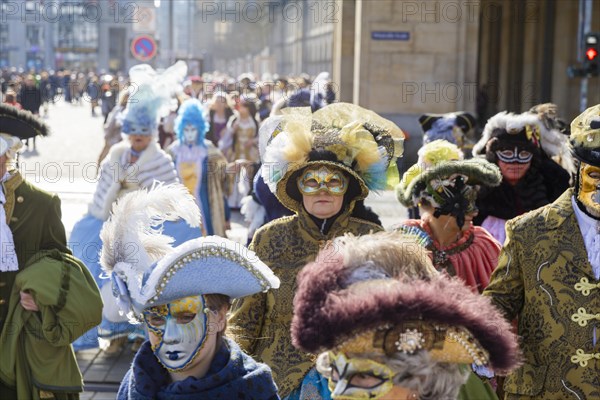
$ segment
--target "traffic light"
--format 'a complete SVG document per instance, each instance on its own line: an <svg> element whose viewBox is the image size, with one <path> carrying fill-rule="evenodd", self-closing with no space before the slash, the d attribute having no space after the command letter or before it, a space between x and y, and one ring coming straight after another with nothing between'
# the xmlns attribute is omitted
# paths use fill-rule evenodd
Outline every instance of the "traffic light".
<svg viewBox="0 0 600 400"><path fill-rule="evenodd" d="M598 76L600 72L600 33L589 33L585 35L584 48L584 68L588 75L594 76Z"/></svg>

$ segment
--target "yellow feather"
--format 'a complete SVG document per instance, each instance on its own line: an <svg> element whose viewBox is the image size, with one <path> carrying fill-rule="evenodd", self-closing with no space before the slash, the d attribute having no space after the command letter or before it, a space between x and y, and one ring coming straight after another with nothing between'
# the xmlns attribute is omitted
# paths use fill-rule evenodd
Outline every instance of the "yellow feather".
<svg viewBox="0 0 600 400"><path fill-rule="evenodd" d="M283 152L286 160L291 163L301 163L306 161L312 146L312 136L311 132L306 130L304 125L296 122L290 122L286 124L285 131L288 133L290 141L284 149Z"/></svg>

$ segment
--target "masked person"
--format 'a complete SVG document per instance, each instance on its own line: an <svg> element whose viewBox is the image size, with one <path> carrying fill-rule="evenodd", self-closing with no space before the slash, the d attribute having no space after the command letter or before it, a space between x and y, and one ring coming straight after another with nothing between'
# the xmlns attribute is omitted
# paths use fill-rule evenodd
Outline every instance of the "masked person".
<svg viewBox="0 0 600 400"><path fill-rule="evenodd" d="M494 187L500 183L501 177L499 169L493 164L481 159L462 160L462 153L457 146L444 140L437 140L424 145L419 151L419 161L406 172L396 190L399 201L407 207L419 207L421 218L404 221L397 229L406 234L414 237L429 250L435 268L452 276L457 276L475 291L481 292L487 285L492 272L495 269L501 246L483 227L474 226L472 222L478 211L476 203L478 189L482 186Z"/></svg>
<svg viewBox="0 0 600 400"><path fill-rule="evenodd" d="M326 107L313 114L308 109L297 109L282 117L264 152L262 174L269 187L283 205L293 211L294 215L273 220L256 231L250 247L282 279L279 291L250 297L235 305L231 320L243 348L270 366L282 397L291 399L328 398L328 389L314 369L314 357L297 350L292 345L289 332L292 315L292 301L296 286L296 275L306 263L314 260L320 248L329 240L346 233L360 235L383 229L375 220L376 216L359 203L371 190L386 189L388 180L387 170L392 161L401 154L402 133L396 125L363 108L345 103L338 103Z"/></svg>
<svg viewBox="0 0 600 400"><path fill-rule="evenodd" d="M101 165L99 179L87 214L77 221L72 230L69 242L74 254L83 261L91 272L102 292L105 305L103 321L98 328L93 328L74 343L75 350L81 350L100 347L100 338L110 344L103 349L108 353L119 353L131 336L141 340L144 334L115 312L116 306L104 278L98 257L102 245L99 235L102 225L107 218L114 203L127 193L143 188L150 188L157 182L166 184L178 182L177 172L171 158L158 144L158 123L161 115L169 111L171 95L185 75L188 68L184 62L179 62L159 75L148 65L136 65L129 70L131 85L136 91L130 95L128 105L123 116L121 131L128 138L111 147L109 154ZM166 232L175 238L178 244L195 237L200 237L202 233L199 227L191 227L183 222L169 221L165 226Z"/></svg>
<svg viewBox="0 0 600 400"><path fill-rule="evenodd" d="M195 197L202 212L203 222L202 226L205 234L225 237L226 225L229 214L223 189L227 161L221 152L210 141L205 139L205 134L208 128L201 102L196 99L189 99L182 104L175 120L175 131L178 138L168 150L174 161L180 180Z"/></svg>
<svg viewBox="0 0 600 400"><path fill-rule="evenodd" d="M467 135L474 127L476 122L475 117L466 112L454 112L456 113L438 114L424 114L419 117L419 122L423 131L423 143L424 145L435 140L445 140L457 145L462 151L465 147L469 147Z"/></svg>
<svg viewBox="0 0 600 400"><path fill-rule="evenodd" d="M387 232L355 237L348 235L337 239L320 253L316 261L307 265L298 275L298 287L294 301L294 314L291 331L294 345L307 352L318 354L317 368L328 380L332 399L427 400L454 400L467 378L469 365L488 366L498 372L507 372L516 367L519 361L518 342L508 323L487 299L474 293L459 280L436 272L422 246L398 233Z"/></svg>
<svg viewBox="0 0 600 400"><path fill-rule="evenodd" d="M505 235L504 225L507 220L550 203L569 187L570 173L575 171L572 158L568 149L567 137L552 125L547 125L539 115L531 112L516 115L511 113L501 112L489 119L485 127L481 138L473 149L473 155L483 157L497 165L502 173L502 181L499 186L492 188L482 188L477 204L479 213L474 222L487 229L500 243L504 243ZM554 158L561 160L561 164L555 163Z"/></svg>
<svg viewBox="0 0 600 400"><path fill-rule="evenodd" d="M553 203L509 221L506 225L506 239L497 268L492 276L490 284L483 294L489 297L508 319L518 318L518 333L522 338L523 366L507 377L504 387L507 399L536 399L553 400L573 398L589 399L597 396L600 370L598 313L600 309L600 197L600 104L586 110L571 123L570 141L579 164L574 188L568 189Z"/></svg>
<svg viewBox="0 0 600 400"><path fill-rule="evenodd" d="M61 208L58 196L40 190L25 179L17 170L17 158L24 139L47 135L49 130L45 123L30 113L0 103L0 355L0 399L77 399L83 390L82 377L70 344L91 325L97 324L101 318L102 303L96 284L84 265L71 254L67 247L65 230L61 220Z"/></svg>
<svg viewBox="0 0 600 400"><path fill-rule="evenodd" d="M232 299L278 288L279 280L265 264L243 246L220 237L212 236L191 240L172 248L173 238L162 234L161 226L167 220L182 218L194 227L201 222L201 216L194 198L183 185L175 184L156 187L149 191L141 190L125 195L114 208L110 219L104 224L101 235L103 246L101 257L103 267L110 277L112 292L120 308L130 319L143 322L149 333L149 340L142 344L121 384L117 398L134 400L149 399L228 399L279 400L268 366L258 363L241 351L237 344L226 335L226 314Z"/></svg>

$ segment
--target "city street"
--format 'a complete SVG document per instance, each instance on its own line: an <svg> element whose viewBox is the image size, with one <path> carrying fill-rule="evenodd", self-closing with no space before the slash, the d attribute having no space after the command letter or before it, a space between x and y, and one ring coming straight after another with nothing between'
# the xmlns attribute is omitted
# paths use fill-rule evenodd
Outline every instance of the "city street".
<svg viewBox="0 0 600 400"><path fill-rule="evenodd" d="M27 179L45 190L59 194L62 201L63 222L68 236L76 221L87 212L87 205L91 200L96 182L96 161L104 143L102 125L103 120L97 109L97 117L92 117L89 102L82 105L72 105L60 100L55 104L50 106L49 115L45 120L51 127L51 136L37 139L36 149L22 149L20 170ZM127 346L121 353L109 357L99 350L89 350L78 353L78 359L86 385L86 391L81 399L114 399L117 388L130 363L133 353ZM388 228L406 218L406 211L396 200L392 191L381 194L371 194L366 203L377 212L382 220L384 227ZM246 244L247 231L242 217L237 211L232 214L232 228L228 233L229 238Z"/></svg>

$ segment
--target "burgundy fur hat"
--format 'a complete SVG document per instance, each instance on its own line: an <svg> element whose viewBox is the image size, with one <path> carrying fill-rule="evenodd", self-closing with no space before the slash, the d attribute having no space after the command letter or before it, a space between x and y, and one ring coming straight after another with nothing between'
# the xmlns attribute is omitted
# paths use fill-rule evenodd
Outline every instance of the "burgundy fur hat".
<svg viewBox="0 0 600 400"><path fill-rule="evenodd" d="M510 325L488 299L474 293L459 280L440 275L431 278L399 276L386 276L385 269L378 269L378 252L371 252L369 261L361 260L360 265L346 254L343 245L334 252L325 248L315 262L308 264L298 275L298 287L294 301L294 314L291 331L294 345L302 350L316 354L322 351L335 349L369 332L384 332L373 336L372 344L384 337L383 342L387 341L385 332L395 332L395 338L402 337L402 330L398 330L399 326L407 327L429 324L437 331L440 326L456 332L465 332L471 349L481 357L483 366L488 364L498 372L508 372L518 366L520 355L516 336L512 333ZM407 256L398 263L405 263L407 257L417 263L424 259L415 246L409 249L414 256ZM384 350L387 355L401 350L401 344L392 341L392 347ZM398 244L408 253L405 242ZM425 262L423 268L430 268Z"/></svg>

